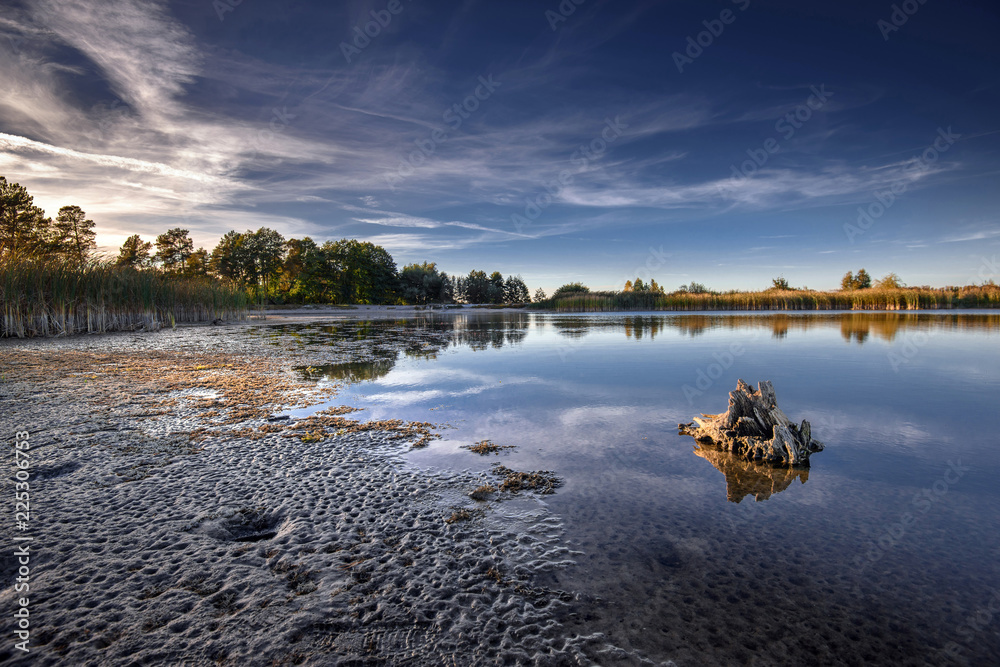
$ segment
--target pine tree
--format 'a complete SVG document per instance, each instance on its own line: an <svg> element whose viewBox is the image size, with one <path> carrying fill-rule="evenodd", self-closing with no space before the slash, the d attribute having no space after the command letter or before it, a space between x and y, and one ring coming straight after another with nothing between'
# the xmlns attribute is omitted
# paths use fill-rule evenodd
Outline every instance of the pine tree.
<svg viewBox="0 0 1000 667"><path fill-rule="evenodd" d="M16 183L8 183L4 176L0 176L0 253L26 253L37 254L46 252L51 242L50 233L51 220L46 218L43 210L33 204L33 198L24 187Z"/></svg>
<svg viewBox="0 0 1000 667"><path fill-rule="evenodd" d="M122 245L116 263L120 266L145 267L149 265L151 260L150 256L150 252L152 248L152 243L143 241L138 234L129 237Z"/></svg>
<svg viewBox="0 0 1000 667"><path fill-rule="evenodd" d="M193 242L189 235L189 230L180 228L174 228L158 236L155 243L157 250L154 259L161 264L164 270L168 272L179 273L183 271L189 258L194 252Z"/></svg>
<svg viewBox="0 0 1000 667"><path fill-rule="evenodd" d="M94 222L86 218L85 212L78 206L65 206L60 209L53 228L53 251L64 256L81 261L96 248Z"/></svg>

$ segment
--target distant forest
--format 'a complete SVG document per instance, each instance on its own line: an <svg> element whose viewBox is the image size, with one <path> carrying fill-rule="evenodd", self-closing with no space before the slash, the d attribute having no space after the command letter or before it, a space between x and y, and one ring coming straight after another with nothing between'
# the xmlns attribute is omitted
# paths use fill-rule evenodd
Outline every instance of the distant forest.
<svg viewBox="0 0 1000 667"><path fill-rule="evenodd" d="M308 237L286 239L275 230L263 227L255 231L228 231L213 249L195 248L188 229L172 228L157 236L154 242L143 241L137 233L123 243L116 258L97 259L94 224L79 206L63 206L54 221L36 206L25 188L0 176L0 257L27 257L63 262L109 262L116 266L157 272L183 279L214 279L229 282L246 291L253 301L277 304L416 304L457 302L495 304L528 303L532 299L522 277L474 270L465 276L451 276L439 270L434 263L410 264L399 270L390 253L381 246L352 239L319 243Z"/></svg>

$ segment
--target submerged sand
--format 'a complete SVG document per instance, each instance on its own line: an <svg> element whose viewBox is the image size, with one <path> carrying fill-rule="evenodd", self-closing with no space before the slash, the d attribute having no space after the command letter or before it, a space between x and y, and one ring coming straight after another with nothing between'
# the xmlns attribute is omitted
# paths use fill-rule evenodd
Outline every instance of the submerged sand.
<svg viewBox="0 0 1000 667"><path fill-rule="evenodd" d="M573 556L563 544L561 524L537 495L519 492L478 503L467 494L493 479L488 470L434 471L406 466L400 454L434 434L434 424L365 423L362 413L333 409L310 420L278 419L285 410L330 400L334 387L321 387L292 368L340 360L341 350L297 351L247 335L253 327L233 326L46 340L0 342L2 432L29 431L31 446L31 537L31 653L23 654L6 641L0 649L0 661L16 664L207 664L230 665L337 664L593 664L624 657L599 634L567 636L559 619L573 593L536 587L536 574L568 565ZM12 586L0 591L0 608L11 610L16 603ZM13 581L17 564L5 557L3 579ZM5 531L4 553L12 552L11 531ZM4 478L4 495L12 495L11 478Z"/></svg>

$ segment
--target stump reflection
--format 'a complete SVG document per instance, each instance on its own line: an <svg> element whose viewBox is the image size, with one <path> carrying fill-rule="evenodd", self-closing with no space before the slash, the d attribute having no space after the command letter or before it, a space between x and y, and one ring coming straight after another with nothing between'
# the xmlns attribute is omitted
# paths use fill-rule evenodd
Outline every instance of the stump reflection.
<svg viewBox="0 0 1000 667"><path fill-rule="evenodd" d="M696 444L693 451L698 456L706 460L725 475L727 486L727 498L730 502L739 503L748 495L753 495L756 501L763 501L775 494L786 490L795 479L799 479L803 484L808 480L809 468L777 468L752 462L738 457L726 451L706 447Z"/></svg>

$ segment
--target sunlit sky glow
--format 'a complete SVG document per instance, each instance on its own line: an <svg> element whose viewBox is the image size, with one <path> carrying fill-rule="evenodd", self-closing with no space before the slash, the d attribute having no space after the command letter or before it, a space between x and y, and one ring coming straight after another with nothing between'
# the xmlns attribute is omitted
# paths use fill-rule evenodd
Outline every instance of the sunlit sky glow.
<svg viewBox="0 0 1000 667"><path fill-rule="evenodd" d="M798 286L834 288L843 272L864 267L876 277L894 270L907 284L962 284L994 276L1000 236L998 149L1000 145L1000 7L994 2L911 1L912 15L894 15L890 2L575 0L551 1L401 0L294 2L32 0L0 5L0 174L27 187L50 216L67 203L80 205L97 224L99 246L115 249L132 232L150 240L171 226L187 227L198 244L211 248L224 232L269 226L287 236L354 237L386 246L400 265L428 259L450 274L477 269L522 275L532 290L581 279L593 288L620 288L625 279L650 275L669 288L694 280L715 288L764 288L779 273ZM857 228L859 206L875 215Z"/></svg>

